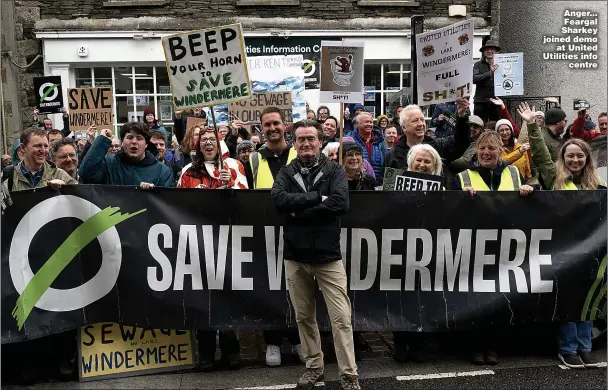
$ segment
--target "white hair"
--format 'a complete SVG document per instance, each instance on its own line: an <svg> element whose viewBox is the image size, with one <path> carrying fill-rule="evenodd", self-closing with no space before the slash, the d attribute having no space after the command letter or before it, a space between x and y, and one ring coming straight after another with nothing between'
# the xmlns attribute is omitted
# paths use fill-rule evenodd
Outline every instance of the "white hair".
<svg viewBox="0 0 608 390"><path fill-rule="evenodd" d="M362 115L369 115L372 119L372 120L374 119L372 114L366 111L362 111L353 118L353 122L356 124L359 124L359 117Z"/></svg>
<svg viewBox="0 0 608 390"><path fill-rule="evenodd" d="M426 144L418 144L410 148L408 152L407 157L408 170L412 171L412 166L416 156L420 151L426 151L432 156L434 168L431 174L438 175L442 175L443 164L440 156L436 149L430 145Z"/></svg>
<svg viewBox="0 0 608 390"><path fill-rule="evenodd" d="M410 104L405 107L401 112L399 118L399 122L402 127L405 127L404 122L405 124L407 113L406 115L407 112L415 110L420 111L420 113L423 113L421 107L415 104Z"/></svg>
<svg viewBox="0 0 608 390"><path fill-rule="evenodd" d="M326 157L329 157L330 152L334 151L335 150L337 152L339 148L340 144L339 142L329 142L326 146L322 151L323 155L324 153Z"/></svg>

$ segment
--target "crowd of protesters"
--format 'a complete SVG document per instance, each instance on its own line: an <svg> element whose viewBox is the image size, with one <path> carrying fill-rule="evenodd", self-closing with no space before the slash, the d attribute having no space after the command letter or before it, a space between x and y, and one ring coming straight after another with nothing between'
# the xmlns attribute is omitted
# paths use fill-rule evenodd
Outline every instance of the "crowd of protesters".
<svg viewBox="0 0 608 390"><path fill-rule="evenodd" d="M517 191L524 197L541 190L593 190L605 187L607 113L600 113L596 125L584 109L573 113L573 123L567 128L568 115L553 97L545 100L553 106L544 112L534 111L524 102L517 109L522 126L517 125L502 101L487 90L493 83L493 56L500 48L489 41L483 48L483 59L474 67L474 82L478 85L472 116L469 96L437 105L431 118L426 118L418 105L398 107L391 117L384 115L375 118L360 105L351 105L340 113L332 113L325 105L308 111L307 119L294 124L287 123L280 109L268 106L261 114L259 125L246 125L237 120L216 129L208 125L205 111L175 112L172 134L157 120L153 109L145 109L145 123L132 122L121 125L116 135L109 129L89 128L84 138L76 142L70 135L67 111L63 111L63 129L56 131L48 118L38 122L38 112L34 113L35 125L24 130L12 148L12 154L3 156L2 210L10 206L18 191L49 186L55 188L72 184L102 184L139 186L142 190L164 187L221 189L272 189L271 195L279 212L285 214L285 270L290 289L299 331L284 329L264 331L268 366L281 366L281 347L284 338L290 341L294 353L307 367L297 388L311 388L323 378L323 355L314 313L314 293L318 286L327 298L333 336L343 389L358 389L356 361L366 346L359 332L352 332L350 303L346 290L346 278L340 252L340 216L348 210L348 192L380 189L386 167L444 177L444 190L465 191L474 196L478 191ZM568 367L594 367L596 363L591 355L591 322L583 321L562 324L559 332L559 359ZM215 361L216 331L198 331L198 347L201 370L210 371L222 366L232 369L241 367L239 339L234 331L219 332L220 361ZM398 361L424 361L425 333L394 332L394 358ZM472 363L498 365L494 333L480 332L469 342ZM73 350L60 365L63 373L75 372ZM187 128L187 117L199 118L198 124ZM313 246L307 238L318 237Z"/></svg>

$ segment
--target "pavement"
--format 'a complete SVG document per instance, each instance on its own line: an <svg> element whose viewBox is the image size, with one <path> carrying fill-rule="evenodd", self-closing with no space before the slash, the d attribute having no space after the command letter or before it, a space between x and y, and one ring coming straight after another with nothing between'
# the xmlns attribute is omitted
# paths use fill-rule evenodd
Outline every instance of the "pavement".
<svg viewBox="0 0 608 390"><path fill-rule="evenodd" d="M562 366L555 356L501 356L499 366L474 366L459 356L430 355L427 363L398 363L385 354L378 357L366 358L358 363L362 389L386 390L395 389L436 389L440 388L471 389L579 389L606 389L607 374L606 367L606 349L593 352L595 358L603 362L603 367L594 369L569 369ZM259 390L288 389L293 388L304 367L288 355L284 355L285 364L280 367L271 368L260 364L250 364L237 371L220 371L211 373L189 372L173 373L94 381L90 382L49 382L28 386L2 384L2 389L140 389L226 389ZM339 389L337 363L326 363L324 384L319 389Z"/></svg>

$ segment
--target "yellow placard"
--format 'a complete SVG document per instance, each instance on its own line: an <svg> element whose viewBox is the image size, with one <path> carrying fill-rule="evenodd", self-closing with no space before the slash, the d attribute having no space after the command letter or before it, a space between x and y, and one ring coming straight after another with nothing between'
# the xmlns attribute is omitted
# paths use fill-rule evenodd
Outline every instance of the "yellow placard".
<svg viewBox="0 0 608 390"><path fill-rule="evenodd" d="M98 323L80 328L79 341L79 375L81 380L100 379L110 376L129 376L155 372L190 368L194 367L194 362L192 336L190 331L185 331L162 329L151 329L120 325L115 323Z"/></svg>

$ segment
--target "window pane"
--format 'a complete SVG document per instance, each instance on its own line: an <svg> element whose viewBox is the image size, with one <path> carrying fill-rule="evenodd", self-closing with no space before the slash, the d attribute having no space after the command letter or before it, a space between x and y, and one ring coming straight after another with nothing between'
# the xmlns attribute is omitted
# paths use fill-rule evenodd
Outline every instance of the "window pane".
<svg viewBox="0 0 608 390"><path fill-rule="evenodd" d="M92 83L91 70L90 68L76 68L75 71L75 83L77 88L84 87L92 87Z"/></svg>
<svg viewBox="0 0 608 390"><path fill-rule="evenodd" d="M408 63L407 64L403 64L403 71L402 78L403 88L410 88L411 86L411 65L412 64Z"/></svg>
<svg viewBox="0 0 608 390"><path fill-rule="evenodd" d="M172 105L170 100L166 100L162 101L159 101L158 107L159 111L157 116L164 126L167 124L172 124L173 120L173 105Z"/></svg>
<svg viewBox="0 0 608 390"><path fill-rule="evenodd" d="M95 68L94 70L95 86L98 87L112 87L112 75L111 68L107 67L107 68L103 67L105 68Z"/></svg>
<svg viewBox="0 0 608 390"><path fill-rule="evenodd" d="M153 96L141 95L136 95L135 98L135 103L137 111L142 111L149 107L153 109L154 109L154 98ZM131 103L132 99L130 96L127 103Z"/></svg>
<svg viewBox="0 0 608 390"><path fill-rule="evenodd" d="M171 93L169 77L167 71L166 67L156 67L156 77L157 93L164 94Z"/></svg>
<svg viewBox="0 0 608 390"><path fill-rule="evenodd" d="M132 67L116 67L115 70L115 94L125 94L129 93L129 94L133 93L132 78Z"/></svg>
<svg viewBox="0 0 608 390"><path fill-rule="evenodd" d="M376 87L376 91L381 89L381 65L377 64L364 64L364 86L371 86Z"/></svg>
<svg viewBox="0 0 608 390"><path fill-rule="evenodd" d="M133 105L129 105L127 101L127 96L117 96L116 101L117 123L126 123L132 121L137 120ZM141 116L143 116L143 108L141 111Z"/></svg>
<svg viewBox="0 0 608 390"><path fill-rule="evenodd" d="M144 94L149 93L154 93L153 74L153 67L135 67L135 76L137 94L138 93Z"/></svg>
<svg viewBox="0 0 608 390"><path fill-rule="evenodd" d="M392 88L399 88L400 86L401 64L384 64L384 85L383 89L388 90Z"/></svg>

